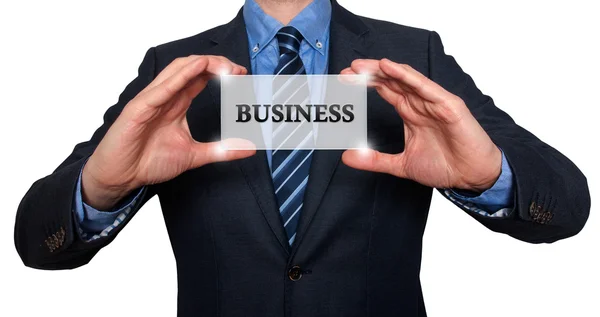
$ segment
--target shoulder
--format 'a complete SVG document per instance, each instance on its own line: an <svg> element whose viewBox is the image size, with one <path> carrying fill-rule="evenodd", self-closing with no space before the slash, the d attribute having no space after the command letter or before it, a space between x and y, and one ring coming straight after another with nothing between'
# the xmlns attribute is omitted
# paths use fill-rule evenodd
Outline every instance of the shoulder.
<svg viewBox="0 0 600 317"><path fill-rule="evenodd" d="M370 32L383 35L399 35L412 38L428 38L431 31L423 28L414 27L383 20L380 20L357 15L358 18L368 27Z"/></svg>
<svg viewBox="0 0 600 317"><path fill-rule="evenodd" d="M387 46L396 47L400 46L405 48L420 49L427 49L430 38L435 32L422 28L414 27L387 21L370 18L361 16L357 16L364 24L367 28L370 35L379 46Z"/></svg>
<svg viewBox="0 0 600 317"><path fill-rule="evenodd" d="M179 39L158 45L155 49L159 53L179 52L192 51L195 49L206 49L212 47L213 44L211 39L213 39L226 25L221 25L202 32L188 37Z"/></svg>
<svg viewBox="0 0 600 317"><path fill-rule="evenodd" d="M356 16L360 22L364 25L366 54L368 58L372 58L376 59L387 58L400 63L408 64L422 72L427 72L429 65L429 55L432 38L436 37L437 33L426 29L360 16Z"/></svg>

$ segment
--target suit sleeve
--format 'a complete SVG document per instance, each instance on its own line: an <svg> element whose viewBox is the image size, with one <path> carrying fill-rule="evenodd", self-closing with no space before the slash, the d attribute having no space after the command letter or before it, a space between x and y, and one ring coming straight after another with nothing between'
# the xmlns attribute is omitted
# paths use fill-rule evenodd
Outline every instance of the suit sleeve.
<svg viewBox="0 0 600 317"><path fill-rule="evenodd" d="M78 267L88 263L100 249L109 244L143 204L153 196L153 189L149 187L142 199L137 200L132 207L130 214L124 221L107 235L91 241L84 241L77 232L78 227L75 217L74 197L80 172L87 159L93 152L111 125L119 115L126 104L132 99L155 78L155 51L151 47L147 52L138 70L138 75L125 89L121 94L117 103L108 109L104 116L104 124L97 129L90 140L76 145L73 151L59 167L51 174L35 182L24 196L18 207L15 225L14 239L16 248L24 264L29 267L41 269L69 269Z"/></svg>
<svg viewBox="0 0 600 317"><path fill-rule="evenodd" d="M515 196L512 211L505 217L486 217L477 213L467 213L492 231L508 234L517 239L533 243L549 243L575 235L582 229L588 218L590 207L590 195L586 178L578 168L565 156L514 122L508 114L496 107L492 98L482 93L476 86L472 78L462 70L453 57L445 54L443 45L437 32L429 32L429 77L450 92L462 98L472 113L494 142L504 153L513 173ZM466 210L463 205L457 204L461 208Z"/></svg>

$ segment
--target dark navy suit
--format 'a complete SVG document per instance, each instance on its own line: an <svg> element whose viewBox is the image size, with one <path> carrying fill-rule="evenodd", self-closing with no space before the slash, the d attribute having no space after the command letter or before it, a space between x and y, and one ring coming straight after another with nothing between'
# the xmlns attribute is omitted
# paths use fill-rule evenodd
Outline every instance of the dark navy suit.
<svg viewBox="0 0 600 317"><path fill-rule="evenodd" d="M406 179L349 168L340 161L342 150L314 152L296 239L291 249L282 226L265 151L243 160L208 165L187 172L165 183L148 187L130 212L134 215L148 199L158 194L177 263L179 292L177 316L426 316L419 279L422 239L433 189ZM464 100L475 117L506 156L514 175L515 200L512 212L505 217L486 217L458 204L475 219L490 229L532 243L551 242L579 233L588 218L590 199L586 178L567 158L519 126L476 87L473 81L444 50L437 33L357 16L332 1L329 52L329 73L336 74L357 58L385 58L410 65ZM125 105L175 58L195 54L222 55L250 69L248 44L242 12L232 22L191 37L151 48L140 65L138 77L128 85L116 104L107 111L104 125L97 130L90 141L79 144L54 173L34 183L19 205L15 230L16 247L25 265L43 269L67 269L87 264L99 250L113 240L131 217L104 237L87 242L79 237L73 215L73 195L81 168ZM383 152L398 153L404 148L403 122L394 109L371 90L368 95L368 133L370 146ZM189 129L197 141L211 141L219 138L219 88L217 82L212 82L193 102L188 112Z"/></svg>

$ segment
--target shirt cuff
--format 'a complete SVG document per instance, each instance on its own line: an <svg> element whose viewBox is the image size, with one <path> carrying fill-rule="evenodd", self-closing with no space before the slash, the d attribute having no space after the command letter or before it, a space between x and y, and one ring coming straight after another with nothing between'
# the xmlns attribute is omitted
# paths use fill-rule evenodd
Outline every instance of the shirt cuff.
<svg viewBox="0 0 600 317"><path fill-rule="evenodd" d="M444 189L443 193L454 202L458 203L471 210L486 216L500 217L509 215L512 210L514 201L514 179L512 171L504 153L502 151L502 164L501 173L499 177L492 187L478 195L467 195L466 193L451 189Z"/></svg>
<svg viewBox="0 0 600 317"><path fill-rule="evenodd" d="M98 210L86 204L83 200L82 196L81 183L83 167L80 172L74 197L74 208L75 218L79 226L78 227L81 237L88 240L95 236L105 236L109 232L116 227L128 216L136 202L139 200L146 187L143 187L131 194L114 208L107 211Z"/></svg>

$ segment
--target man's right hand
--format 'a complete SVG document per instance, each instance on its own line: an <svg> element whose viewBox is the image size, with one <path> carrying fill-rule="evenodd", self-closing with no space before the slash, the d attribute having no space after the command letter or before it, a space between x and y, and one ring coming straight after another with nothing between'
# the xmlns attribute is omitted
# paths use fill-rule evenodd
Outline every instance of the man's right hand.
<svg viewBox="0 0 600 317"><path fill-rule="evenodd" d="M254 147L249 141L234 139L208 143L201 143L194 140L189 130L186 113L191 102L206 86L210 79L220 74L244 75L248 71L243 67L238 65L221 56L190 56L176 59L169 65L143 90L125 106L85 165L82 175L82 192L84 201L89 205L100 210L108 210L131 191L145 185L161 183L171 179L190 169L196 168L213 162L235 160L253 155L256 150L226 150L229 144L236 143L239 147L248 148Z"/></svg>

